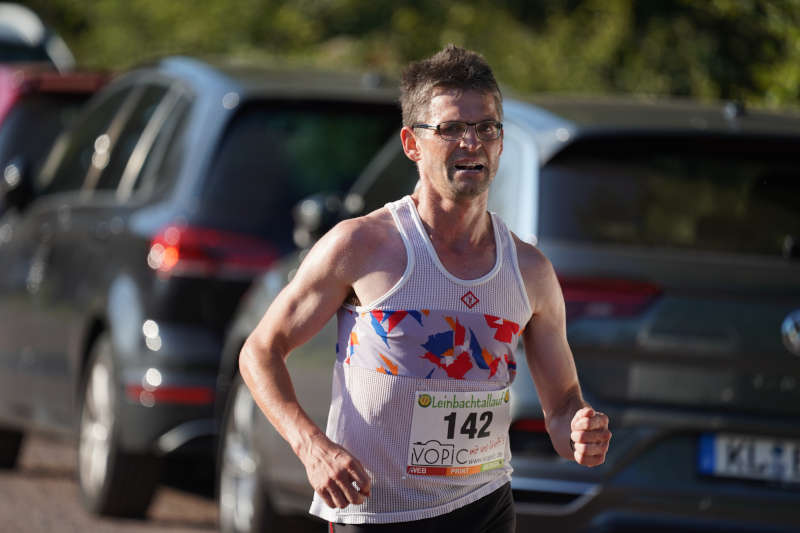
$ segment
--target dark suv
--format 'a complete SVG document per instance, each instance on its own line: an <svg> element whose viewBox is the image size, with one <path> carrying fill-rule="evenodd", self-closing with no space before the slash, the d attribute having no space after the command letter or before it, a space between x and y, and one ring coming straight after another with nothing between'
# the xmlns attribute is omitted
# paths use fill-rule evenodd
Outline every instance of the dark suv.
<svg viewBox="0 0 800 533"><path fill-rule="evenodd" d="M748 111L738 106L703 106L682 102L554 99L508 100L504 104L504 152L489 198L489 208L502 216L517 235L536 244L551 259L561 281L567 309L568 334L586 399L610 416L613 439L605 465L591 470L559 458L549 442L538 398L522 351L516 355L518 370L512 389L511 448L518 531L796 531L800 520L800 305L800 117ZM271 520L270 513L306 513L312 493L301 464L261 414L235 372L240 347L303 256L299 253L276 264L248 293L231 327L222 363L223 382L232 382L220 451L220 521L224 531L245 531ZM412 191L418 175L394 138L376 157L342 201L342 218L371 210ZM333 319L320 334L292 353L287 362L302 406L323 428L328 410L337 330ZM316 218L301 221L301 234L316 230Z"/></svg>
<svg viewBox="0 0 800 533"><path fill-rule="evenodd" d="M78 479L85 504L96 513L136 516L145 512L158 480L160 458L172 452L200 453L209 469L215 425L213 415L218 363L225 329L239 299L255 275L294 247L290 210L297 201L319 189L345 191L378 148L399 129L399 117L394 90L381 88L375 77L216 67L187 58L169 58L120 77L94 98L72 127L59 138L40 172L29 180L34 201L16 204L12 193L5 196L12 205L0 221L0 421L7 429L0 434L0 451L5 465L13 465L21 432L38 427L78 434Z"/></svg>

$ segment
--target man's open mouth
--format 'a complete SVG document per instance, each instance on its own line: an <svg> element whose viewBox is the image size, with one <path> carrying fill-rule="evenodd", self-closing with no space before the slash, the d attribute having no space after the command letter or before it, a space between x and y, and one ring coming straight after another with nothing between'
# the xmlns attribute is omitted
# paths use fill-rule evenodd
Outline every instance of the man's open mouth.
<svg viewBox="0 0 800 533"><path fill-rule="evenodd" d="M481 170L485 167L481 164L456 164L455 167L458 170Z"/></svg>

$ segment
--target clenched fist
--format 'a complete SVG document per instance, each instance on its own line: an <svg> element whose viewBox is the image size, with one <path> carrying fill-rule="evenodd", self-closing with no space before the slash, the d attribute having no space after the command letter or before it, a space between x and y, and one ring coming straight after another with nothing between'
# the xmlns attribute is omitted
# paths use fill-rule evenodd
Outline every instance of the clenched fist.
<svg viewBox="0 0 800 533"><path fill-rule="evenodd" d="M576 412L570 424L570 436L574 459L579 464L590 467L597 466L604 462L608 450L611 433L608 428L609 421L608 416L589 407L584 407Z"/></svg>

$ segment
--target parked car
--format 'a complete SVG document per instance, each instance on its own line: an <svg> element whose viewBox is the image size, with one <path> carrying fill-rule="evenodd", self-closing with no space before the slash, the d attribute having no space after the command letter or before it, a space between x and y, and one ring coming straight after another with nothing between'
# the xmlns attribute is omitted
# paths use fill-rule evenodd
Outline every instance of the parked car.
<svg viewBox="0 0 800 533"><path fill-rule="evenodd" d="M69 48L59 35L45 25L37 14L27 7L16 3L0 2L0 63L42 63L63 72L71 70L75 67L75 60Z"/></svg>
<svg viewBox="0 0 800 533"><path fill-rule="evenodd" d="M29 179L21 175L35 173L57 136L75 116L89 98L108 81L108 75L97 72L75 72L63 74L33 66L0 65L0 168L4 172L0 184L0 192L21 182L29 183ZM20 188L15 195L30 195L31 191ZM4 201L0 197L0 216L4 210ZM16 201L24 203L30 198L21 197Z"/></svg>
<svg viewBox="0 0 800 533"><path fill-rule="evenodd" d="M502 216L517 235L536 244L551 259L560 278L567 309L568 333L586 400L610 416L613 439L605 464L590 470L557 456L546 433L541 407L522 351L516 355L518 370L512 389L512 482L520 531L796 531L800 521L797 506L800 490L800 239L800 117L688 103L542 98L531 100L507 99L504 105L504 153L489 198L489 208ZM241 345L304 256L300 252L274 265L245 296L227 337L219 382L232 384L217 400L225 402L219 473L221 525L224 531L257 531L277 515L307 512L312 493L301 464L259 411L236 372ZM393 138L341 200L340 218L364 213L412 191L418 175ZM325 329L289 357L288 364L300 402L315 421L324 427L329 405L336 330L333 319ZM300 233L319 232L314 220L300 218Z"/></svg>
<svg viewBox="0 0 800 533"><path fill-rule="evenodd" d="M335 73L287 72L217 66L186 58L168 58L120 76L93 99L86 110L56 142L40 173L18 184L33 190L33 200L20 204L10 190L4 197L12 206L0 221L0 414L0 455L6 466L14 464L22 432L40 428L76 435L78 442L78 479L85 506L95 513L115 515L143 515L159 480L160 459L168 454L200 455L202 467L213 470L214 398L223 336L236 304L256 274L294 248L290 210L297 201L319 189L345 191L372 156L400 126L395 90L381 87L375 77Z"/></svg>

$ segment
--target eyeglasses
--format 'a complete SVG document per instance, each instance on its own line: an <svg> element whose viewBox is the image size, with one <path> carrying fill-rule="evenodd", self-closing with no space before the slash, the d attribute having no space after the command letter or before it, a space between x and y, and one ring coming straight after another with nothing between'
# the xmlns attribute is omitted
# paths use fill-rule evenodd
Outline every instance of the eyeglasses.
<svg viewBox="0 0 800 533"><path fill-rule="evenodd" d="M464 138L469 127L474 127L477 138L482 141L486 142L496 140L501 136L503 126L501 122L490 120L487 120L475 123L456 121L449 121L434 125L418 123L413 125L412 128L420 128L433 130L445 140L450 141L459 141Z"/></svg>

